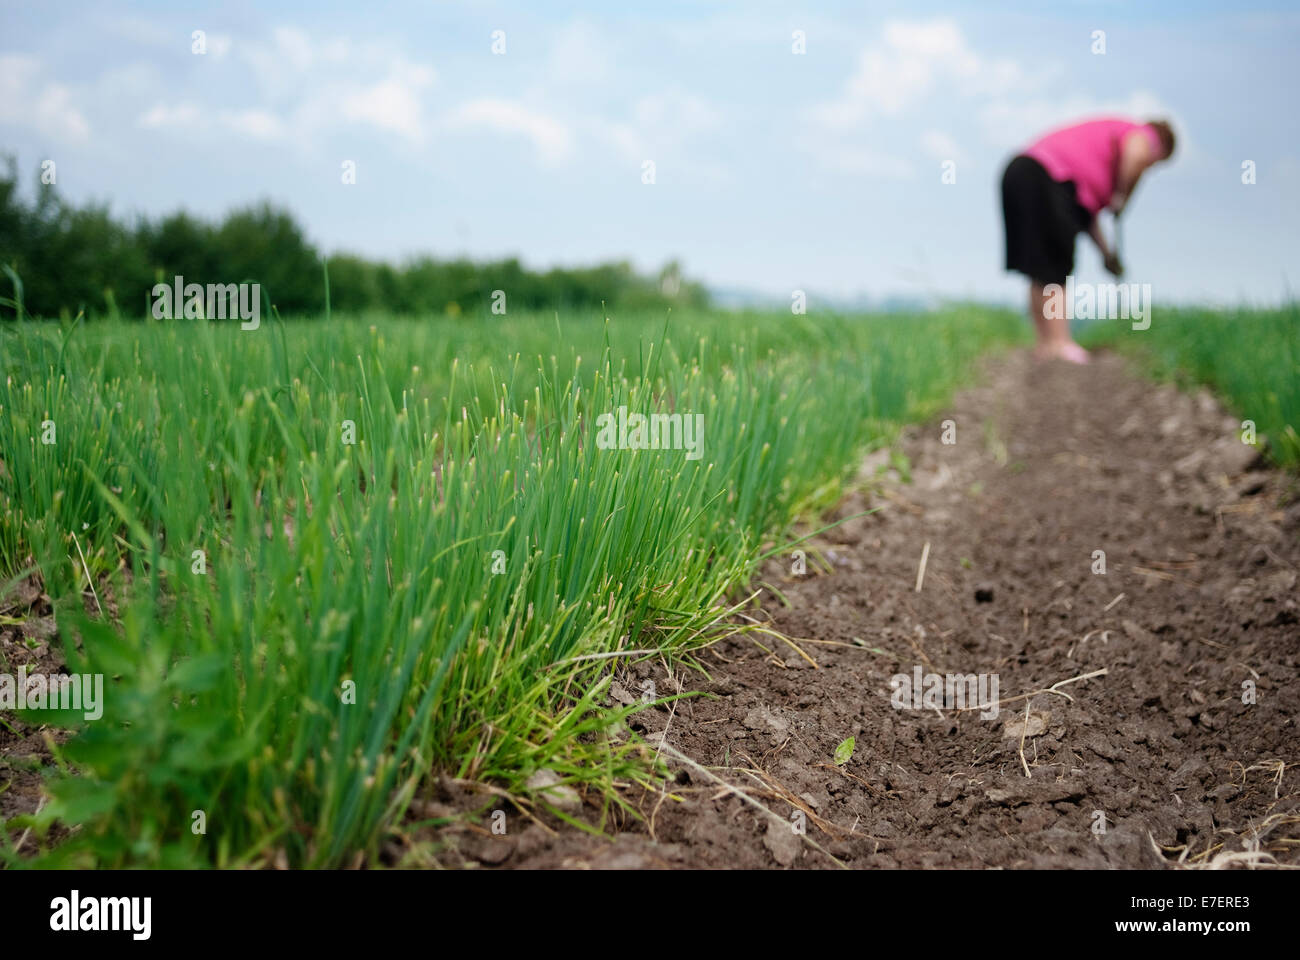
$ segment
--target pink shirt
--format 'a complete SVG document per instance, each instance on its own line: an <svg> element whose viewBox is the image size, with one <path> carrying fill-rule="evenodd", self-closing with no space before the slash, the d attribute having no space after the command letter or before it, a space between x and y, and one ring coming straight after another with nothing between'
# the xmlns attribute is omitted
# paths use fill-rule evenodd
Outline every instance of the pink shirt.
<svg viewBox="0 0 1300 960"><path fill-rule="evenodd" d="M1132 131L1141 130L1150 138L1157 155L1164 149L1154 127L1116 118L1109 118L1080 123L1050 132L1029 146L1023 153L1039 162L1054 181L1074 181L1079 204L1094 215L1110 203L1115 189L1120 147L1123 138Z"/></svg>

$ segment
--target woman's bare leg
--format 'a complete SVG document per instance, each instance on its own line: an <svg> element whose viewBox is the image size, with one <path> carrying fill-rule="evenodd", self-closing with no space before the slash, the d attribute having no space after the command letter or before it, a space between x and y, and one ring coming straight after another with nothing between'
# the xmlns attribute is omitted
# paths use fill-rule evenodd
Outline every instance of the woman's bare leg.
<svg viewBox="0 0 1300 960"><path fill-rule="evenodd" d="M1035 358L1040 360L1047 359L1055 355L1046 314L1049 299L1045 292L1043 284L1031 280L1031 285L1029 293L1029 314L1035 328L1036 340L1034 351Z"/></svg>
<svg viewBox="0 0 1300 960"><path fill-rule="evenodd" d="M1070 335L1064 300L1064 291L1060 285L1054 284L1050 290L1035 281L1031 283L1030 296L1030 314L1035 324L1037 339L1034 354L1037 359L1059 358L1076 363L1086 363L1090 360L1087 351L1073 341Z"/></svg>

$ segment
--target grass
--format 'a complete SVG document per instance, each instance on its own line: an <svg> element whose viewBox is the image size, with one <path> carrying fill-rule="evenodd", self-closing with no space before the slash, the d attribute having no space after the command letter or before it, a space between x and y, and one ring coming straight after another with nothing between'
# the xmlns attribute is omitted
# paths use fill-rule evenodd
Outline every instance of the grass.
<svg viewBox="0 0 1300 960"><path fill-rule="evenodd" d="M787 543L793 522L835 502L866 448L885 442L900 423L935 412L981 352L1025 336L1020 319L1006 312L958 308L922 317L839 317L692 314L676 318L522 316L412 322L382 317L267 323L255 332L220 323L7 324L0 328L0 582L32 570L53 600L67 669L107 677L103 719L78 724L66 715L17 713L22 722L75 725L73 737L55 748L45 808L0 829L0 856L16 863L12 839L30 827L43 865L335 867L374 861L383 840L436 773L488 780L516 792L542 767L613 806L622 802L612 783L654 776L632 736L609 734L626 710L604 707L614 660L589 654L650 649L678 657L725 632L762 555ZM704 414L703 457L689 461L680 450L607 450L594 443L594 418L620 407Z"/></svg>
<svg viewBox="0 0 1300 960"><path fill-rule="evenodd" d="M1270 455L1280 464L1294 469L1300 466L1300 329L1300 307L1293 303L1278 310L1238 309L1223 311L1204 309L1172 309L1159 311L1148 330L1133 330L1128 322L1101 323L1087 330L1088 344L1107 343L1136 357L1153 376L1185 385L1207 384L1220 394L1235 413L1254 422L1258 433L1268 438Z"/></svg>

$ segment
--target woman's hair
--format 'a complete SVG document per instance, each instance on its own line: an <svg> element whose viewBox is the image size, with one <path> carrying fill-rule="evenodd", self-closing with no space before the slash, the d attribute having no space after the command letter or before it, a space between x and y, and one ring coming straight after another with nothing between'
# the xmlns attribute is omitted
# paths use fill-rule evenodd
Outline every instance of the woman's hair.
<svg viewBox="0 0 1300 960"><path fill-rule="evenodd" d="M1156 130L1164 150L1164 154L1166 159L1172 156L1175 148L1176 138L1173 130L1170 124L1164 119L1150 121L1149 125Z"/></svg>

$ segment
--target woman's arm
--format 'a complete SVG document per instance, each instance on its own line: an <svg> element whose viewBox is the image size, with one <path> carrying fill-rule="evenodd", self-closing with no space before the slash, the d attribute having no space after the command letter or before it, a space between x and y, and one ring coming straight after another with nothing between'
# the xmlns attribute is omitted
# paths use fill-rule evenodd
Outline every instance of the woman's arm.
<svg viewBox="0 0 1300 960"><path fill-rule="evenodd" d="M1118 159L1116 180L1113 194L1108 206L1117 215L1121 213L1126 205L1142 174L1156 159L1149 138L1142 129L1133 129L1121 141Z"/></svg>
<svg viewBox="0 0 1300 960"><path fill-rule="evenodd" d="M1088 229L1088 233L1102 256L1106 270L1116 276L1121 276L1123 272L1123 267L1119 260L1117 255L1108 244L1100 227L1099 217L1094 215Z"/></svg>
<svg viewBox="0 0 1300 960"><path fill-rule="evenodd" d="M1104 259L1110 256L1110 250L1100 226L1100 221L1098 216L1094 214L1088 229L1088 233Z"/></svg>

